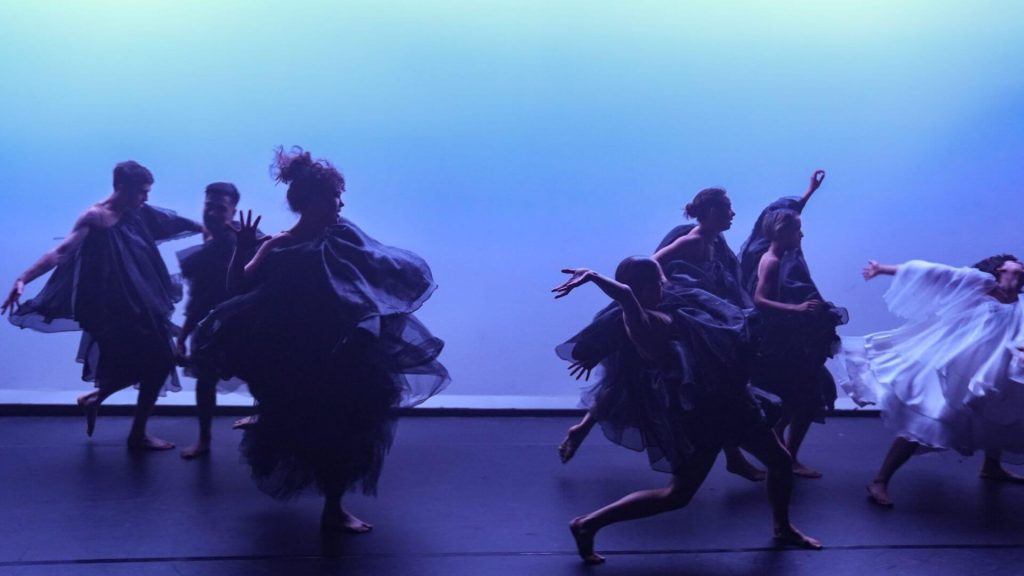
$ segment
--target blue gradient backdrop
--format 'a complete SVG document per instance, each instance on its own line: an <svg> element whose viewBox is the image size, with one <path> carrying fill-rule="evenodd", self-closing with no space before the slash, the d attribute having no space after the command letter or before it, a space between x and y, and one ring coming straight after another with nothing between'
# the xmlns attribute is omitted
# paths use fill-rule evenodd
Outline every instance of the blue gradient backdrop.
<svg viewBox="0 0 1024 576"><path fill-rule="evenodd" d="M893 325L880 297L888 281L865 284L857 274L866 258L895 261L918 257L964 265L995 251L1022 252L1024 121L1024 3L1014 1L700 2L419 1L395 2L68 1L0 2L0 171L4 180L0 272L3 288L64 234L84 207L108 194L112 164L131 157L152 168L156 178L150 202L198 218L206 182L232 180L272 232L294 222L267 173L273 146L298 144L337 163L348 179L346 215L385 242L413 249L431 261L440 288L421 316L449 344L443 356L455 377L449 393L511 407L553 396L569 403L576 390L551 348L587 321L604 300L594 289L557 302L548 295L565 265L610 270L625 255L647 253L681 217L680 209L698 188L725 185L739 214L727 238L737 250L761 207L782 194L800 194L815 167L829 170L824 186L805 214L805 251L824 294L851 309L850 335ZM0 325L0 389L80 390L74 336L34 334ZM168 257L191 240L166 247Z"/></svg>

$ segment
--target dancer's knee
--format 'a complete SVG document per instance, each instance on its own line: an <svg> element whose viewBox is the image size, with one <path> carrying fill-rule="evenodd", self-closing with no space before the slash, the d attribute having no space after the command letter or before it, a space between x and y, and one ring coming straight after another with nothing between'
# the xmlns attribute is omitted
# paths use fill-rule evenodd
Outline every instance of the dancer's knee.
<svg viewBox="0 0 1024 576"><path fill-rule="evenodd" d="M692 500L693 494L693 490L685 490L678 488L671 487L666 488L661 498L667 508L673 510L685 507Z"/></svg>

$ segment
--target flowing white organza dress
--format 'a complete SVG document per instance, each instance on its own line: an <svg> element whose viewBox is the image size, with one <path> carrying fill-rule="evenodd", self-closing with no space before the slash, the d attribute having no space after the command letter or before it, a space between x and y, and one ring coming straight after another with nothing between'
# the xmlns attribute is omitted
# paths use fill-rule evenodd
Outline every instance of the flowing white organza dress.
<svg viewBox="0 0 1024 576"><path fill-rule="evenodd" d="M900 266L885 299L891 312L908 321L894 330L880 332L861 338L843 337L842 352L833 366L838 384L859 404L876 404L882 412L884 422L899 435L932 449L953 449L965 454L988 449L1002 450L1004 459L1024 461L1024 365L1016 346L1021 339L1022 315L1021 303L1002 303L988 294L996 285L994 276L973 268L958 268L912 260Z"/></svg>

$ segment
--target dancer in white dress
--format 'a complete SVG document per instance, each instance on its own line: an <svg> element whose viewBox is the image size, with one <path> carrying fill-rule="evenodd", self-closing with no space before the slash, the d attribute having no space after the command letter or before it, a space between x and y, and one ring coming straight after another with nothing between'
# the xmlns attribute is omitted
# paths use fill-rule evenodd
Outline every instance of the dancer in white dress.
<svg viewBox="0 0 1024 576"><path fill-rule="evenodd" d="M885 296L890 311L908 321L898 328L858 338L843 338L840 384L860 405L877 404L885 422L898 435L875 478L867 487L871 501L883 506L893 506L887 487L892 476L914 453L931 450L954 449L966 456L980 449L986 453L980 477L1021 483L1024 479L1004 469L1001 463L1005 453L1024 458L1024 366L1015 345L1023 324L1018 296L1024 281L1024 265L1011 255L997 255L964 269L914 260L900 265L883 265L871 260L862 274L868 280L879 275L893 275L895 280Z"/></svg>

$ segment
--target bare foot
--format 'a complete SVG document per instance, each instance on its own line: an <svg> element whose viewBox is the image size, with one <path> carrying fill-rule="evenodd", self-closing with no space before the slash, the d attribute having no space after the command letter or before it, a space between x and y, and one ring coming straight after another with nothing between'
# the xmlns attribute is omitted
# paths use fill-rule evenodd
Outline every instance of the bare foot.
<svg viewBox="0 0 1024 576"><path fill-rule="evenodd" d="M1024 476L1013 473L1007 470L1000 465L990 465L986 464L982 469L979 475L980 478L993 481L1013 483L1024 483Z"/></svg>
<svg viewBox="0 0 1024 576"><path fill-rule="evenodd" d="M172 443L152 436L146 435L141 437L128 437L127 442L129 449L144 450L152 450L156 451L169 450L176 446Z"/></svg>
<svg viewBox="0 0 1024 576"><path fill-rule="evenodd" d="M183 449L180 453L180 457L184 459L189 460L208 454L210 451L210 442L201 440L195 444Z"/></svg>
<svg viewBox="0 0 1024 576"><path fill-rule="evenodd" d="M810 468L798 461L794 461L792 469L794 475L802 478L813 479L818 479L822 478L822 474L818 471Z"/></svg>
<svg viewBox="0 0 1024 576"><path fill-rule="evenodd" d="M570 523L570 529L577 547L578 553L585 563L589 565L597 565L605 562L605 558L594 551L594 534L583 527L583 521L582 517L578 517Z"/></svg>
<svg viewBox="0 0 1024 576"><path fill-rule="evenodd" d="M785 546L790 546L807 549L818 550L822 549L822 544L817 540L804 534L791 525L779 528L776 528L773 538L778 545Z"/></svg>
<svg viewBox="0 0 1024 576"><path fill-rule="evenodd" d="M256 415L241 418L235 421L232 426L232 429L239 430L245 430L255 425L258 419Z"/></svg>
<svg viewBox="0 0 1024 576"><path fill-rule="evenodd" d="M325 532L337 532L361 534L370 532L373 528L373 526L365 522L343 509L338 513L326 513L321 516L321 530Z"/></svg>
<svg viewBox="0 0 1024 576"><path fill-rule="evenodd" d="M569 428L566 438L562 442L558 447L558 452L562 463L566 463L571 460L577 450L590 432L590 427L578 424Z"/></svg>
<svg viewBox="0 0 1024 576"><path fill-rule="evenodd" d="M86 417L87 429L87 436L91 437L94 433L99 405L99 395L98 391L94 391L77 398L76 402L78 406L82 408Z"/></svg>
<svg viewBox="0 0 1024 576"><path fill-rule="evenodd" d="M740 457L734 461L732 460L728 461L726 467L729 472L754 482L760 482L765 480L767 475L765 470L759 469L744 458Z"/></svg>
<svg viewBox="0 0 1024 576"><path fill-rule="evenodd" d="M869 496L869 500L878 505L889 508L893 507L894 503L889 496L887 490L887 485L881 482L874 481L866 486Z"/></svg>

